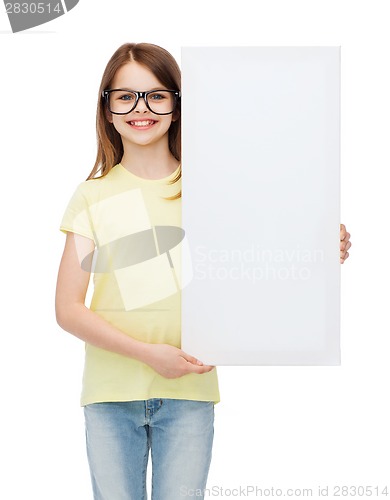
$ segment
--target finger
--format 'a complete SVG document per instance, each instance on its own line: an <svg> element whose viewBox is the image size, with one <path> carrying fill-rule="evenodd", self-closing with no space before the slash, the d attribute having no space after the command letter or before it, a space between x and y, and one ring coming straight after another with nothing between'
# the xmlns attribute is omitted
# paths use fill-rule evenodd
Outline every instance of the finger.
<svg viewBox="0 0 390 500"><path fill-rule="evenodd" d="M350 238L350 234L346 229L344 225L342 229L340 229L340 241L348 241Z"/></svg>
<svg viewBox="0 0 390 500"><path fill-rule="evenodd" d="M193 356L192 356L188 354L183 351L181 351L181 355L186 361L195 365L203 365L203 363L199 360Z"/></svg>
<svg viewBox="0 0 390 500"><path fill-rule="evenodd" d="M204 365L201 366L193 364L188 364L187 367L188 371L192 373L202 374L203 373L209 372L215 368L214 366Z"/></svg>
<svg viewBox="0 0 390 500"><path fill-rule="evenodd" d="M340 249L341 251L345 251L349 249L352 245L352 243L348 241L343 241L341 242L340 243Z"/></svg>

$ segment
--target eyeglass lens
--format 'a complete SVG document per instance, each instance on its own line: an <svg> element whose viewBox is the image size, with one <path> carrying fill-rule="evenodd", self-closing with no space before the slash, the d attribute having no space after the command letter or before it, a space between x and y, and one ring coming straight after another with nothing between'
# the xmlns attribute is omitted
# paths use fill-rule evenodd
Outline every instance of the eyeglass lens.
<svg viewBox="0 0 390 500"><path fill-rule="evenodd" d="M170 113L173 111L175 103L175 97L173 92L163 91L158 91L147 94L147 103L152 112L159 114ZM129 91L116 90L109 93L109 108L112 113L128 113L134 108L136 100L136 93Z"/></svg>

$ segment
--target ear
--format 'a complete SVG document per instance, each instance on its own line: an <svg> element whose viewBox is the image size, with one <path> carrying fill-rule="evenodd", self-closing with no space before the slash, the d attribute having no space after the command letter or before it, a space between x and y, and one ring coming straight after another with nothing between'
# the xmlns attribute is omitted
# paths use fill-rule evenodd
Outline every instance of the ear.
<svg viewBox="0 0 390 500"><path fill-rule="evenodd" d="M180 111L175 110L172 116L172 122L176 122L180 117Z"/></svg>
<svg viewBox="0 0 390 500"><path fill-rule="evenodd" d="M110 113L106 108L105 111L105 116L107 120L109 123L113 123L113 120L112 113Z"/></svg>

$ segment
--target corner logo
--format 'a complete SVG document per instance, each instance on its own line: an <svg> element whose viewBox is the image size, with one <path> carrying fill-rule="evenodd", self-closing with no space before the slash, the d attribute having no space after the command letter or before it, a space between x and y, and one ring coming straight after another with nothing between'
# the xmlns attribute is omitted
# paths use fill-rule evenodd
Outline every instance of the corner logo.
<svg viewBox="0 0 390 500"><path fill-rule="evenodd" d="M35 27L53 20L63 15L76 6L79 0L46 0L42 2L36 1L27 1L23 2L9 1L3 0L13 33L23 31Z"/></svg>

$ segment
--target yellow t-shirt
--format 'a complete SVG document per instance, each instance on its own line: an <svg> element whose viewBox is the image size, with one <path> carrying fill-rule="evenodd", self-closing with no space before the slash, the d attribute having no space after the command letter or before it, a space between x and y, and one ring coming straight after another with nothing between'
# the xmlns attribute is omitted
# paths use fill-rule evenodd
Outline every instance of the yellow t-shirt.
<svg viewBox="0 0 390 500"><path fill-rule="evenodd" d="M94 240L93 273L94 289L90 309L119 329L138 340L149 343L165 343L181 348L181 251L184 232L181 227L181 199L169 200L162 199L177 194L181 188L181 182L168 184L177 174L180 167L168 177L156 180L144 179L133 174L118 163L103 177L82 182L77 187L65 211L60 227L60 231L77 233ZM137 360L86 344L84 373L81 400L81 406L97 402L142 400L152 398L170 398L220 402L217 368L205 374L189 374L171 380L161 376L149 366Z"/></svg>

